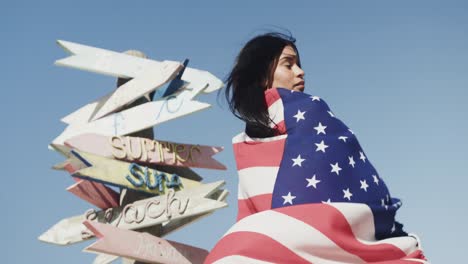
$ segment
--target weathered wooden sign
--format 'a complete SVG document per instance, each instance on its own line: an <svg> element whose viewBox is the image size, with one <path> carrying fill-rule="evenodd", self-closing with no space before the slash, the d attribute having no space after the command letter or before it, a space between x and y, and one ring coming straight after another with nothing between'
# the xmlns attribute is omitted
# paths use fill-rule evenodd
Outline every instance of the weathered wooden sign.
<svg viewBox="0 0 468 264"><path fill-rule="evenodd" d="M202 263L208 254L206 250L176 242L167 240L151 235L147 233L143 233L117 228L107 224L89 221L83 223L99 240L83 250L88 251L116 255L148 263L168 263L179 264Z"/></svg>
<svg viewBox="0 0 468 264"><path fill-rule="evenodd" d="M60 221L39 237L39 240L50 243L62 245L70 244L86 240L94 236L82 223L87 220L110 224L119 228L128 229L139 229L173 220L205 214L220 208L226 207L227 203L207 198L224 185L224 180L207 184L202 184L196 188L186 189L176 192L171 189L164 195L153 197L122 206L99 211L91 210L82 215L67 218Z"/></svg>
<svg viewBox="0 0 468 264"><path fill-rule="evenodd" d="M106 115L119 109L124 106L133 102L139 98L153 91L174 78L183 67L181 63L170 61L162 61L160 68L151 68L114 90L100 106L96 113L94 114L93 119L98 119Z"/></svg>
<svg viewBox="0 0 468 264"><path fill-rule="evenodd" d="M210 104L203 103L192 100L195 96L201 92L205 87L200 88L195 88L191 90L185 89L176 95L167 97L163 100L145 103L117 113L111 114L100 119L87 123L82 123L70 124L58 137L53 140L53 144L59 144L63 145L64 141L70 138L81 134L90 133L95 133L109 136L118 135L124 135L139 131L173 119L187 115L210 107ZM92 109L88 114L92 115ZM77 117L79 120L83 117ZM86 121L89 118L85 117Z"/></svg>
<svg viewBox="0 0 468 264"><path fill-rule="evenodd" d="M64 141L66 146L86 152L105 157L127 161L141 163L150 163L175 166L196 167L202 168L221 169L225 171L226 167L211 157L224 149L221 147L217 147L187 144L178 143L148 139L144 138L123 136L104 136L96 134L83 134Z"/></svg>
<svg viewBox="0 0 468 264"><path fill-rule="evenodd" d="M161 68L161 62L149 59L136 57L122 53L84 45L66 41L58 40L57 44L72 55L66 58L55 61L56 65L69 67L122 78L134 78L151 68ZM223 86L223 82L210 73L206 71L199 70L187 67L184 72L181 80L188 82L192 88L197 87L208 87L203 92L208 93L218 90Z"/></svg>
<svg viewBox="0 0 468 264"><path fill-rule="evenodd" d="M202 214L187 217L176 219L162 223L161 229L158 233L154 234L150 232L148 233L155 235L159 237L163 237L179 229L195 222L207 216L211 215L215 211L210 211L210 212ZM100 253L93 262L93 264L108 264L120 257L117 256ZM209 198L216 199L214 200L225 202L226 198L229 193L227 190L218 190L210 195ZM137 264L133 260L122 258L122 263Z"/></svg>
<svg viewBox="0 0 468 264"><path fill-rule="evenodd" d="M199 182L183 178L176 174L171 174L153 169L134 163L130 163L106 158L84 152L71 150L77 159L84 160L92 166L75 171L73 176L93 181L101 182L116 186L154 194L163 194L170 188L177 188L177 189L194 187L199 185Z"/></svg>
<svg viewBox="0 0 468 264"><path fill-rule="evenodd" d="M76 183L67 188L67 191L92 204L98 207L98 208L105 209L119 206L119 194L115 191L111 189L100 183L95 182L86 180L80 179L75 178Z"/></svg>

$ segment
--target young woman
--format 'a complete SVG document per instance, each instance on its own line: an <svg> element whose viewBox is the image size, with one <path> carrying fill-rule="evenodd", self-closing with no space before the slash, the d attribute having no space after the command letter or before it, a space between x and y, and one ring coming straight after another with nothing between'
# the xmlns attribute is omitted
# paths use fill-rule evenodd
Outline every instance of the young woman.
<svg viewBox="0 0 468 264"><path fill-rule="evenodd" d="M238 202L238 221L217 244L206 259L206 263L426 263L417 237L404 232L401 224L395 221L395 214L401 203L399 199L393 197L375 169L369 161L352 131L334 115L323 99L304 93L305 80L294 38L278 33L270 33L255 37L246 44L240 52L235 65L227 80L226 95L232 112L246 123L246 130L232 139L239 177Z"/></svg>

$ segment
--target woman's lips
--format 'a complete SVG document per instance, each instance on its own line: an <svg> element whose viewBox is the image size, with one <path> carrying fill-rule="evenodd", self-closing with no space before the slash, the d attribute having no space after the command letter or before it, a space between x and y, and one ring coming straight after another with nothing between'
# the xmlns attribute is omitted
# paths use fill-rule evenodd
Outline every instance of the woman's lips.
<svg viewBox="0 0 468 264"><path fill-rule="evenodd" d="M305 82L303 81L300 82L294 85L294 89L297 90L303 91L305 86L304 87Z"/></svg>

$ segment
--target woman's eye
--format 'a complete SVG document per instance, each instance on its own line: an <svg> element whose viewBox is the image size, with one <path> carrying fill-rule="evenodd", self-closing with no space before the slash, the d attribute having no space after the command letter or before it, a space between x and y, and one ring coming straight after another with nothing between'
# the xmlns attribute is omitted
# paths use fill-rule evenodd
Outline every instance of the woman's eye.
<svg viewBox="0 0 468 264"><path fill-rule="evenodd" d="M289 69L293 68L292 67L292 66L293 65L289 64L284 65Z"/></svg>

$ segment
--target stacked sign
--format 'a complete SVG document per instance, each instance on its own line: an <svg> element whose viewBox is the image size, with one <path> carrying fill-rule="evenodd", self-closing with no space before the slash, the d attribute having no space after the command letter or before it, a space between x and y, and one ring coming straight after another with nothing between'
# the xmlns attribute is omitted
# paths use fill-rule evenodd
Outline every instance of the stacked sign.
<svg viewBox="0 0 468 264"><path fill-rule="evenodd" d="M108 263L122 256L127 262L162 263L202 263L208 252L202 249L163 239L161 237L204 216L209 215L215 210L226 206L227 191L222 189L224 181L201 184L202 178L189 168L193 167L225 170L225 166L211 157L223 148L193 144L187 144L156 140L152 138L135 136L139 132L147 130L158 124L208 108L211 105L193 100L199 94L212 92L222 87L223 83L210 73L186 67L188 60L183 63L168 61L161 62L64 41L58 41L59 45L73 55L57 61L56 64L113 76L128 80L111 93L77 110L62 119L69 126L48 146L66 157L65 161L54 166L55 169L66 170L76 182L66 190L97 207L80 215L63 219L39 237L41 241L62 245L68 245L95 237L99 240L84 250L100 253L93 263ZM148 98L150 93L153 99L143 103L134 103L142 98Z"/></svg>

